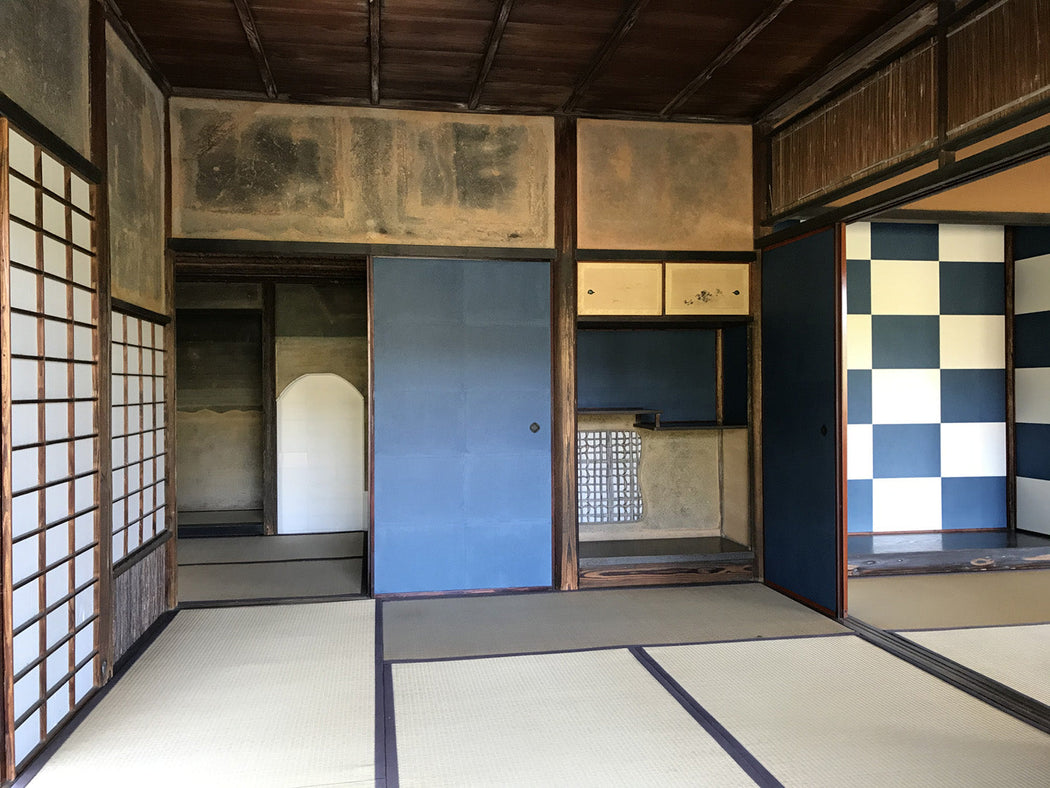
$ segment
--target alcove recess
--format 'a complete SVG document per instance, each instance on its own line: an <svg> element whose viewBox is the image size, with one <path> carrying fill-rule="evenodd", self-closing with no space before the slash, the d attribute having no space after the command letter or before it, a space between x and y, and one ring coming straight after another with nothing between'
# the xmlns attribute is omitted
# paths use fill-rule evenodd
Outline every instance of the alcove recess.
<svg viewBox="0 0 1050 788"><path fill-rule="evenodd" d="M750 472L748 415L750 304L748 262L679 262L587 261L578 263L577 352L578 452L577 464L580 580L582 586L684 583L752 579L755 575L750 509Z"/></svg>

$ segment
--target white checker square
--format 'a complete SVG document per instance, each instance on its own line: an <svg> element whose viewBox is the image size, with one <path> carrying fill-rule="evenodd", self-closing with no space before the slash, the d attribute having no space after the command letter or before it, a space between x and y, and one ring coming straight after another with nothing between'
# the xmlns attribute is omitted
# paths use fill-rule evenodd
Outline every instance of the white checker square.
<svg viewBox="0 0 1050 788"><path fill-rule="evenodd" d="M941 529L942 515L940 478L896 478L873 480L873 531L937 531Z"/></svg>
<svg viewBox="0 0 1050 788"><path fill-rule="evenodd" d="M865 480L873 478L873 425L849 424L847 428L847 480Z"/></svg>
<svg viewBox="0 0 1050 788"><path fill-rule="evenodd" d="M1024 477L1017 477L1017 527L1023 530L1050 535L1050 481Z"/></svg>
<svg viewBox="0 0 1050 788"><path fill-rule="evenodd" d="M941 422L941 401L940 372L936 369L872 369L872 420L874 424L935 424Z"/></svg>
<svg viewBox="0 0 1050 788"><path fill-rule="evenodd" d="M847 369L864 370L872 368L872 320L870 315L847 315L846 336L846 357Z"/></svg>
<svg viewBox="0 0 1050 788"><path fill-rule="evenodd" d="M1050 368L1017 368L1015 375L1016 421L1020 423L1041 424L1050 424Z"/></svg>
<svg viewBox="0 0 1050 788"><path fill-rule="evenodd" d="M939 256L942 261L959 262L1003 262L1005 258L1005 233L1003 226L958 225L943 224L939 226Z"/></svg>
<svg viewBox="0 0 1050 788"><path fill-rule="evenodd" d="M941 423L941 472L943 477L994 477L1006 475L1006 428L1004 423Z"/></svg>
<svg viewBox="0 0 1050 788"><path fill-rule="evenodd" d="M1019 314L1050 311L1050 254L1015 261L1015 313Z"/></svg>
<svg viewBox="0 0 1050 788"><path fill-rule="evenodd" d="M1005 317L997 315L941 315L940 320L940 364L942 369L1001 369L1005 367Z"/></svg>
<svg viewBox="0 0 1050 788"><path fill-rule="evenodd" d="M845 232L846 250L846 259L851 260L869 260L871 256L871 224L867 222L859 222L847 225Z"/></svg>
<svg viewBox="0 0 1050 788"><path fill-rule="evenodd" d="M935 261L871 260L871 312L877 315L938 315L940 310L940 287L939 283L940 263Z"/></svg>

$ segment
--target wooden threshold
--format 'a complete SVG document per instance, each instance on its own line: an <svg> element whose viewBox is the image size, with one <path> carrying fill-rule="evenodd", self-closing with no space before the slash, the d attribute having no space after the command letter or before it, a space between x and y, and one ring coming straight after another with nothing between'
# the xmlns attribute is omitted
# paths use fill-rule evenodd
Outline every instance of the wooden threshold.
<svg viewBox="0 0 1050 788"><path fill-rule="evenodd" d="M585 588L679 585L698 585L711 583L752 582L756 579L754 557L739 559L720 559L686 562L642 564L629 564L588 568L581 567L579 573L579 587Z"/></svg>

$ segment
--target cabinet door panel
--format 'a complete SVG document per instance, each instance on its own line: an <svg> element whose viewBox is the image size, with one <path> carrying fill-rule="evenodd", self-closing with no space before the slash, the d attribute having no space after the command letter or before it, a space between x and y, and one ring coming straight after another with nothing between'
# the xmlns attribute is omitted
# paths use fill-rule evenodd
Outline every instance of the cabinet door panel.
<svg viewBox="0 0 1050 788"><path fill-rule="evenodd" d="M626 263L584 262L578 264L578 314L583 315L661 315L663 304L663 278L662 265L658 263Z"/></svg>
<svg viewBox="0 0 1050 788"><path fill-rule="evenodd" d="M667 263L666 268L666 315L747 315L749 311L749 265L745 263L736 264L706 263Z"/></svg>

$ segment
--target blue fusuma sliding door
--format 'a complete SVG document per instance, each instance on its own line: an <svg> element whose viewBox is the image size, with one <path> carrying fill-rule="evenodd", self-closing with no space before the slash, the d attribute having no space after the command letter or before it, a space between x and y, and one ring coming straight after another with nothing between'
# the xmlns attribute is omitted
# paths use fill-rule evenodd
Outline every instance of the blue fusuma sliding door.
<svg viewBox="0 0 1050 788"><path fill-rule="evenodd" d="M373 263L374 467L374 589L376 594L549 586L552 575L551 497L551 373L549 264L543 262L379 259Z"/></svg>
<svg viewBox="0 0 1050 788"><path fill-rule="evenodd" d="M832 613L841 612L842 567L838 516L840 475L838 458L840 389L837 373L838 346L837 303L841 287L834 232L829 230L771 249L762 255L762 409L763 503L765 580Z"/></svg>

